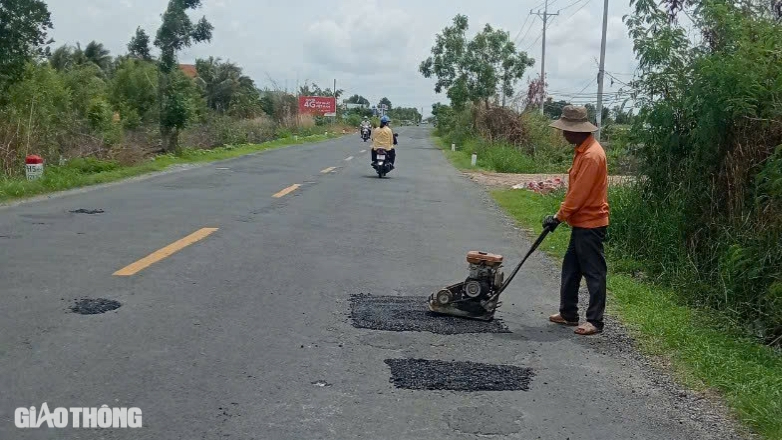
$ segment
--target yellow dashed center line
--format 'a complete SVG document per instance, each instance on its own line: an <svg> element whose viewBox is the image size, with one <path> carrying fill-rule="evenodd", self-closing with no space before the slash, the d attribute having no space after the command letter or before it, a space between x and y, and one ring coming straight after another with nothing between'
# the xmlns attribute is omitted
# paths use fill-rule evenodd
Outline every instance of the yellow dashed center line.
<svg viewBox="0 0 782 440"><path fill-rule="evenodd" d="M325 174L330 172L336 169L336 167L330 167L321 171L321 173Z"/></svg>
<svg viewBox="0 0 782 440"><path fill-rule="evenodd" d="M294 184L284 189L273 195L274 198L280 198L294 191L300 187L302 185L298 184Z"/></svg>
<svg viewBox="0 0 782 440"><path fill-rule="evenodd" d="M147 256L115 272L113 275L118 276L128 276L133 275L155 263L171 255L192 244L205 238L214 232L219 228L203 228L163 248L158 250Z"/></svg>

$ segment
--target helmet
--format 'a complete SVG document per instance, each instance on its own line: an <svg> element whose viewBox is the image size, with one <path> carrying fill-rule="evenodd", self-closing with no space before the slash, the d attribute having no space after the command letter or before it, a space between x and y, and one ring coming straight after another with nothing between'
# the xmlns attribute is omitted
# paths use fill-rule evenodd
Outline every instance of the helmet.
<svg viewBox="0 0 782 440"><path fill-rule="evenodd" d="M386 124L390 122L390 118L388 116L384 115L380 120L380 122Z"/></svg>

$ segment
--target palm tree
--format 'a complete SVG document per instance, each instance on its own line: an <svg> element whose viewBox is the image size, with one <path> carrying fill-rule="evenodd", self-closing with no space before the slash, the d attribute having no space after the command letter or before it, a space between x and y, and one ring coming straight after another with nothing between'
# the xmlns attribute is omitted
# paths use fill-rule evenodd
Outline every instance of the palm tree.
<svg viewBox="0 0 782 440"><path fill-rule="evenodd" d="M87 61L94 63L104 71L109 70L112 61L109 50L104 47L102 43L98 43L95 41L91 41L84 50L84 55Z"/></svg>
<svg viewBox="0 0 782 440"><path fill-rule="evenodd" d="M61 71L66 70L74 66L74 53L73 48L67 45L63 45L58 48L53 52L49 58L49 62L52 68L56 70Z"/></svg>

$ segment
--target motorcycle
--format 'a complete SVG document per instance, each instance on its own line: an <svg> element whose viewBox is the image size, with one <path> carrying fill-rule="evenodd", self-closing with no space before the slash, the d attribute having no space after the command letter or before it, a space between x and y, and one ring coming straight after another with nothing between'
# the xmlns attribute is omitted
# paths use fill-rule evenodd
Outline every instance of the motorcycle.
<svg viewBox="0 0 782 440"><path fill-rule="evenodd" d="M379 178L383 178L388 172L390 172L393 166L387 159L387 151L381 147L376 150L376 157L377 159L373 166L377 173Z"/></svg>
<svg viewBox="0 0 782 440"><path fill-rule="evenodd" d="M361 137L365 143L370 137L370 131L368 127L362 127L361 130Z"/></svg>
<svg viewBox="0 0 782 440"><path fill-rule="evenodd" d="M388 152L382 148L378 148L376 151L376 162L372 166L376 171L379 178L383 178L387 173L394 169L394 165L389 161L387 160L387 156ZM398 134L394 133L394 145L398 145L398 140L397 138Z"/></svg>

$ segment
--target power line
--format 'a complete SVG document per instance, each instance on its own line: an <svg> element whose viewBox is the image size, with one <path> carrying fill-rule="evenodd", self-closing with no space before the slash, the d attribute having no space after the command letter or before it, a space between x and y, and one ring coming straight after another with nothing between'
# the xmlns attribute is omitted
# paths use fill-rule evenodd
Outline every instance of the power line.
<svg viewBox="0 0 782 440"><path fill-rule="evenodd" d="M520 28L514 40L514 43L518 44L519 40L519 37L524 29L525 25L529 22L531 15L528 15L523 23ZM525 36L529 33L529 31L532 27L532 23L527 29ZM524 37L522 37L522 41L523 39Z"/></svg>
<svg viewBox="0 0 782 440"><path fill-rule="evenodd" d="M592 1L590 0L586 0L583 4L570 15L565 19L565 21L571 18L587 5ZM580 0L574 3L574 4L578 3L584 0Z"/></svg>
<svg viewBox="0 0 782 440"><path fill-rule="evenodd" d="M580 3L585 0L576 0L574 1L568 5L558 10L560 12L569 8L576 5L576 4Z"/></svg>
<svg viewBox="0 0 782 440"><path fill-rule="evenodd" d="M622 81L617 78L611 73L606 71L607 72L603 72L615 81L621 84L629 87L630 85L625 82Z"/></svg>
<svg viewBox="0 0 782 440"><path fill-rule="evenodd" d="M524 49L526 51L530 49L533 45L539 41L542 36L542 34L539 34L537 38L530 44Z"/></svg>
<svg viewBox="0 0 782 440"><path fill-rule="evenodd" d="M530 22L530 24L527 29L527 30L524 35L519 41L520 42L524 40L527 36L533 27L534 23L532 22Z"/></svg>
<svg viewBox="0 0 782 440"><path fill-rule="evenodd" d="M595 79L592 79L583 87L579 93L580 94L584 92L594 81L595 83Z"/></svg>

